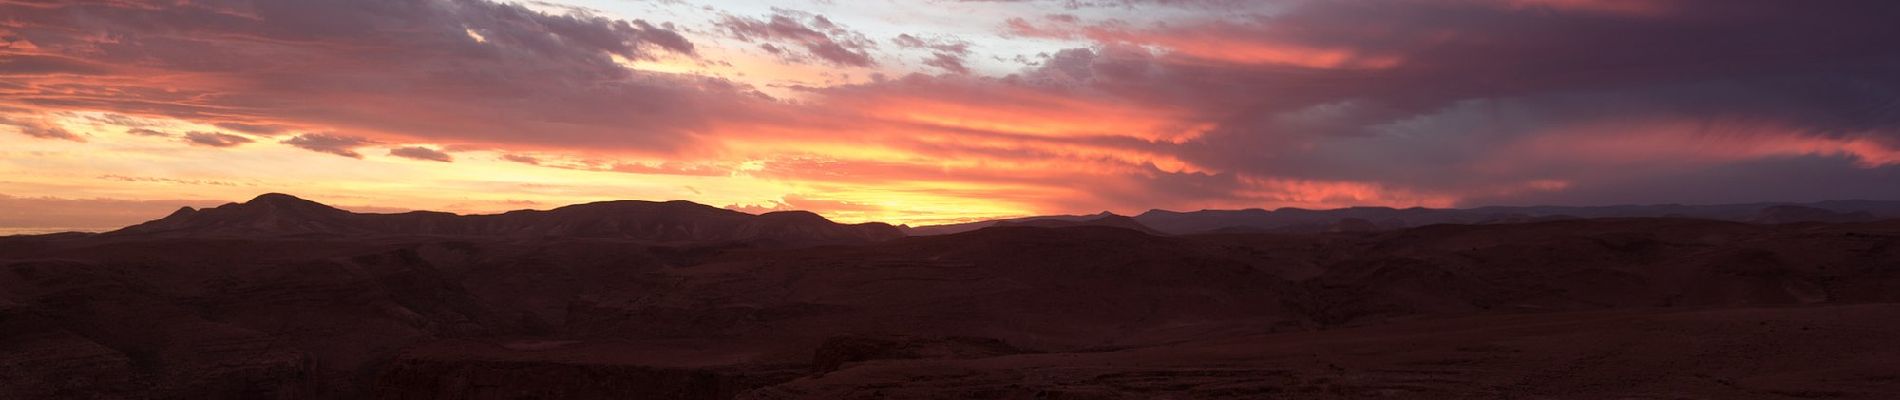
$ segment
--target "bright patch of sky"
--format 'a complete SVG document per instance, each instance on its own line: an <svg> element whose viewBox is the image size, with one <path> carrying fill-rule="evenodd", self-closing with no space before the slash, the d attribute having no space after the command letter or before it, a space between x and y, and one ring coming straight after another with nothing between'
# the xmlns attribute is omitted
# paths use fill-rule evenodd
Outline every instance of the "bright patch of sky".
<svg viewBox="0 0 1900 400"><path fill-rule="evenodd" d="M1266 1L1237 5L1197 5L1187 2L1170 5L1094 5L1072 1L940 1L909 3L887 0L852 1L834 0L796 0L792 1L740 0L702 3L674 0L564 0L556 2L535 2L528 5L547 11L578 8L618 18L674 23L700 48L701 60L664 60L657 62L630 62L628 66L645 70L712 75L749 83L775 95L793 94L788 87L864 83L874 79L874 73L890 78L912 73L943 73L923 63L932 54L929 49L905 48L892 42L902 34L933 40L968 42L971 52L963 61L974 75L1001 76L1017 72L1060 50L1091 46L1091 41L1024 37L1011 34L1005 25L1014 17L1036 22L1051 16L1074 16L1085 23L1113 21L1145 26L1167 20L1208 19L1207 8L1245 8L1249 11L1214 15L1257 17L1277 5ZM807 12L822 16L877 43L871 54L878 64L872 68L784 64L755 44L733 39L717 23L729 17L764 19L783 11Z"/></svg>

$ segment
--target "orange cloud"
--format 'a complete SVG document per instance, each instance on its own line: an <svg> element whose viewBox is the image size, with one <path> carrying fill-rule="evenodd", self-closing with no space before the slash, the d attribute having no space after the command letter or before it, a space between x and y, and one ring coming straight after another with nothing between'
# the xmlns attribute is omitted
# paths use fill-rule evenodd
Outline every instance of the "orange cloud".
<svg viewBox="0 0 1900 400"><path fill-rule="evenodd" d="M1401 207L1419 206L1424 207L1451 207L1459 199L1459 195L1439 193L1422 193L1369 182L1309 180L1274 178L1245 178L1246 188L1241 191L1244 196L1264 200L1263 203L1285 206L1294 206L1310 208L1328 208L1375 205Z"/></svg>
<svg viewBox="0 0 1900 400"><path fill-rule="evenodd" d="M1019 18L1008 21L1010 31L1021 35L1060 38L1085 38L1102 44L1146 46L1159 48L1174 56L1197 62L1287 66L1320 69L1384 69L1399 66L1404 60L1401 56L1342 44L1324 45L1295 41L1275 31L1282 30L1274 21L1238 24L1213 20L1186 26L1167 26L1140 28L1124 23L1085 25L1074 19L1060 18L1034 22ZM1347 29L1332 26L1333 30Z"/></svg>
<svg viewBox="0 0 1900 400"><path fill-rule="evenodd" d="M1246 28L1217 26L1147 31L1134 31L1113 27L1092 27L1086 29L1086 36L1104 43L1125 43L1161 47L1176 55L1202 61L1264 65L1279 65L1320 69L1385 69L1401 65L1403 57L1344 46L1325 47L1275 41L1267 37L1249 36Z"/></svg>

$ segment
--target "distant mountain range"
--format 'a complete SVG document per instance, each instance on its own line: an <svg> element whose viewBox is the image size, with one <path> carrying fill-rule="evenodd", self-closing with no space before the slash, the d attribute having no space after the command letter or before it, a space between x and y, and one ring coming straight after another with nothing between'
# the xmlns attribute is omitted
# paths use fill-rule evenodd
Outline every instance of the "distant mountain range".
<svg viewBox="0 0 1900 400"><path fill-rule="evenodd" d="M1439 224L1492 224L1604 218L1686 218L1770 224L1809 222L1855 222L1900 218L1900 201L1831 201L1811 203L1759 203L1716 205L1636 205L1585 207L1548 206L1453 209L1368 207L1314 210L1296 208L1192 211L1153 210L1131 217L1106 212L1090 215L1056 215L913 227L880 223L840 224L808 211L782 211L755 215L687 201L612 201L573 205L547 210L522 210L490 215L464 215L426 211L386 214L356 213L288 195L271 193L244 202L203 209L182 208L167 217L102 234L108 236L168 237L178 238L401 235L406 236L560 237L633 239L660 242L743 242L768 245L848 244L879 241L908 236L926 236L959 233L990 227L1018 226L1052 228L1083 226L1117 227L1159 236L1213 233L1302 233L1382 231Z"/></svg>
<svg viewBox="0 0 1900 400"><path fill-rule="evenodd" d="M1561 206L1485 207L1462 209L1359 207L1324 210L1311 210L1298 208L1227 210L1207 210L1188 212L1153 210L1131 217L1111 214L1043 216L902 228L907 235L922 236L965 232L992 226L1026 225L1031 226L1062 226L1091 225L1114 226L1167 234L1228 233L1308 233L1338 231L1388 230L1437 224L1490 224L1592 218L1689 218L1771 224L1805 222L1857 222L1900 217L1900 201L1826 201L1813 203L1759 203L1712 205L1634 205L1579 207Z"/></svg>
<svg viewBox="0 0 1900 400"><path fill-rule="evenodd" d="M797 244L859 243L889 239L904 236L897 228L884 223L839 224L807 211L785 211L755 215L684 201L613 201L574 205L548 210L524 210L491 215L467 215L422 211L393 214L354 213L292 196L273 192L243 203L232 203L209 209L182 208L167 217L103 234L109 236L174 237L281 237L394 235L603 238L648 240L658 242L739 242Z"/></svg>

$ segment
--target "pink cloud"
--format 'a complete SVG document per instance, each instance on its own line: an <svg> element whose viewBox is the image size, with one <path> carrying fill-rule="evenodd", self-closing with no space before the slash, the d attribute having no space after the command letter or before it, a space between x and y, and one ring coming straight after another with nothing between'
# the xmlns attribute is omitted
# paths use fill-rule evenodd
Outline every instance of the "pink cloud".
<svg viewBox="0 0 1900 400"><path fill-rule="evenodd" d="M64 140L79 142L87 142L85 138L66 129L42 117L0 114L0 126L11 127L20 134L34 138Z"/></svg>

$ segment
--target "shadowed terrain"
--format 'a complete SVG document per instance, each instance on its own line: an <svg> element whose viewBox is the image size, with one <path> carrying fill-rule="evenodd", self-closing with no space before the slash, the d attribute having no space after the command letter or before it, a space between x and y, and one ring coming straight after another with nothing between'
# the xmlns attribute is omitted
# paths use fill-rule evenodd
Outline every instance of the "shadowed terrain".
<svg viewBox="0 0 1900 400"><path fill-rule="evenodd" d="M1771 224L1676 218L1604 218L1308 233L1215 233L1167 237L1124 218L1093 218L1082 223L1017 223L946 235L903 237L886 224L840 225L808 213L743 214L684 202L612 202L485 216L430 213L354 214L281 194L176 215L116 232L0 238L0 398L302 398L465 399L646 398L696 399L1213 398L1890 398L1900 395L1900 352L1888 343L1900 329L1900 223L1858 217L1832 222ZM1813 219L1810 210L1778 209L1761 213Z"/></svg>
<svg viewBox="0 0 1900 400"><path fill-rule="evenodd" d="M1825 201L1805 204L1769 203L1703 205L1681 205L1675 204L1578 207L1558 206L1511 207L1486 207L1459 209L1427 208L1356 207L1325 210L1311 210L1298 208L1227 210L1206 210L1183 212L1155 209L1129 218L1113 214L1043 216L900 228L914 236L957 233L995 226L1114 226L1164 234L1241 233L1305 233L1401 229L1437 224L1488 224L1534 222L1592 218L1688 218L1771 224L1805 222L1862 222L1900 218L1900 201Z"/></svg>

